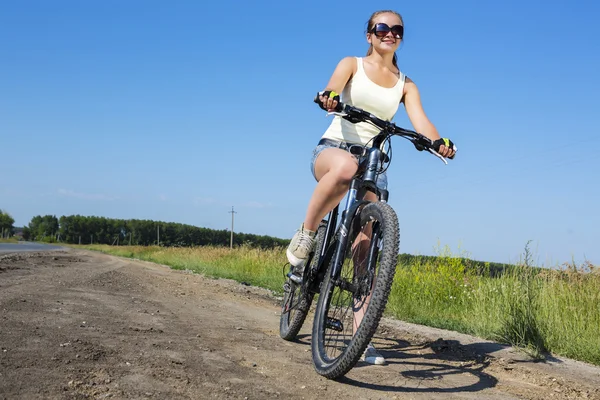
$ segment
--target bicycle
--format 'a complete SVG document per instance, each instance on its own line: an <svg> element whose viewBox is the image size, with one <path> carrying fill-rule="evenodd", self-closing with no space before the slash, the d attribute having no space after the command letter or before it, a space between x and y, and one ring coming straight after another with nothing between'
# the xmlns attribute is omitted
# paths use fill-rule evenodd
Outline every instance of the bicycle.
<svg viewBox="0 0 600 400"><path fill-rule="evenodd" d="M438 153L430 139L414 131L402 128L351 105L339 103L335 111L328 114L337 115L353 123L368 122L377 127L381 132L374 137L372 146L352 145L348 150L359 158L358 170L350 185L345 207L338 219L341 201L318 226L315 251L308 258L301 281L292 274L292 267L286 275L280 325L280 336L286 340L294 340L306 319L315 295L319 294L314 316L311 346L313 365L317 373L329 379L336 379L345 375L359 360L377 329L388 299L394 277L399 249L399 223L396 213L388 203L389 191L376 187L377 175L385 170L391 161L391 136L399 136L409 140L420 151L425 150L435 155L447 164L445 158ZM362 199L368 191L375 193L380 201L372 202ZM362 319L357 325L356 312L364 312ZM389 152L382 151L382 145L388 143Z"/></svg>

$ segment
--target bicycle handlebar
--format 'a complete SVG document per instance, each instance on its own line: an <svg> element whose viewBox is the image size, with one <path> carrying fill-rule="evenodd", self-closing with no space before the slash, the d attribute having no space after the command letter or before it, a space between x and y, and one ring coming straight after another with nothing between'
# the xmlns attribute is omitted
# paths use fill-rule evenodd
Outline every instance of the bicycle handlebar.
<svg viewBox="0 0 600 400"><path fill-rule="evenodd" d="M425 150L439 158L447 165L447 160L434 149L432 140L417 132L396 126L394 123L381 119L374 115L366 111L348 104L339 102L334 112L328 112L328 115L336 115L353 123L364 122L369 122L381 130L379 137L375 139L373 146L379 147L387 135L394 135L403 137L411 141L417 150L421 151ZM320 103L318 94L313 101L319 105Z"/></svg>

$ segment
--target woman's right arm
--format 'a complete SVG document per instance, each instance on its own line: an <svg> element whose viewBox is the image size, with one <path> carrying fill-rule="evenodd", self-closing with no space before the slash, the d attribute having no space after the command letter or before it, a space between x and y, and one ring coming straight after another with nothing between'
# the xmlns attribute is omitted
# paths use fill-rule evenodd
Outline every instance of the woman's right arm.
<svg viewBox="0 0 600 400"><path fill-rule="evenodd" d="M348 82L355 73L356 67L356 59L353 57L346 57L339 62L330 79L326 87L325 91L335 92L338 96L342 92ZM329 96L323 95L318 97L325 108L329 111L333 111L338 103L338 99L334 100L335 95Z"/></svg>

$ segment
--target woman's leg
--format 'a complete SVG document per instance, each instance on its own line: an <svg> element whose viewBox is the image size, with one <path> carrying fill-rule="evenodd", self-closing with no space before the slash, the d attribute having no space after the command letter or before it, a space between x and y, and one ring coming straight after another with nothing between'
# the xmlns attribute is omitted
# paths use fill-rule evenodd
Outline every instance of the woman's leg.
<svg viewBox="0 0 600 400"><path fill-rule="evenodd" d="M307 258L314 247L316 231L321 220L339 203L346 193L358 167L357 159L346 151L338 148L329 147L321 151L314 162L313 169L318 182L310 199L304 223L293 237L286 252L290 264L295 267L294 273L300 275Z"/></svg>
<svg viewBox="0 0 600 400"><path fill-rule="evenodd" d="M361 275L365 270L367 266L367 259L369 250L372 231L372 221L365 226L365 228L357 236L352 245L352 257L356 276L357 275ZM354 310L354 314L353 333L355 333L363 318L371 298L371 293L359 303L355 298ZM378 201L377 196L371 192L367 192L365 199L372 202Z"/></svg>
<svg viewBox="0 0 600 400"><path fill-rule="evenodd" d="M309 203L304 223L305 229L312 231L316 230L320 222L342 199L346 195L350 184L358 168L358 163L356 158L347 151L337 148L327 148L320 153L315 161L314 169L316 178L318 182Z"/></svg>

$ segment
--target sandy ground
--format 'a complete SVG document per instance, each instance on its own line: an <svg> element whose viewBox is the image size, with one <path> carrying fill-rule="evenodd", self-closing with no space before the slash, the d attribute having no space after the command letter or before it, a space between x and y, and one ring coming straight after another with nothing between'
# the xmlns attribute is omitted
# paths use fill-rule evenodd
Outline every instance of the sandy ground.
<svg viewBox="0 0 600 400"><path fill-rule="evenodd" d="M310 354L310 321L305 325L297 343L286 342L278 337L279 300L266 291L223 280L211 280L193 274L171 270L164 266L78 250L55 251L0 255L0 399L55 398L59 399L104 398L147 399L263 399L267 398L298 399L335 398L370 399L429 399L448 398L499 399L600 398L600 368L564 359L533 362L520 352L466 335L387 320L383 321L374 340L390 362L385 366L358 365L340 382L319 377L313 369Z"/></svg>

